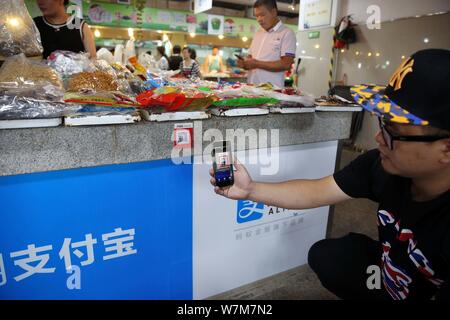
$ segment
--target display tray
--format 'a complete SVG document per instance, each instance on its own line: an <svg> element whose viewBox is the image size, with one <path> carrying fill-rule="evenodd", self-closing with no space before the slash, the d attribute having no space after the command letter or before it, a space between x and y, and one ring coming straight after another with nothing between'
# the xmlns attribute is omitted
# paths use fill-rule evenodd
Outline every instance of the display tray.
<svg viewBox="0 0 450 320"><path fill-rule="evenodd" d="M212 116L204 111L182 112L178 112L156 113L151 113L147 110L140 110L141 115L144 120L149 121L163 122L168 121L194 120L207 119Z"/></svg>
<svg viewBox="0 0 450 320"><path fill-rule="evenodd" d="M54 127L56 127L62 124L62 118L51 118L49 119L29 119L7 120L0 120L0 129L9 129L30 128Z"/></svg>
<svg viewBox="0 0 450 320"><path fill-rule="evenodd" d="M317 111L348 112L357 112L362 111L362 107L352 101L350 101L338 95L334 95L331 101L328 99L317 99L315 105Z"/></svg>
<svg viewBox="0 0 450 320"><path fill-rule="evenodd" d="M106 115L99 114L95 115L79 114L72 115L64 118L64 124L67 126L81 126L98 125L121 124L126 124L138 122L142 119L138 113L133 113L131 114L104 114Z"/></svg>
<svg viewBox="0 0 450 320"><path fill-rule="evenodd" d="M269 109L271 114L272 113L290 114L299 113L311 113L315 112L315 107L270 107Z"/></svg>
<svg viewBox="0 0 450 320"><path fill-rule="evenodd" d="M241 116L260 115L264 115L269 114L269 109L265 108L266 109L258 108L243 108L225 109L213 108L215 109L211 109L211 113L216 116L222 116L226 117Z"/></svg>
<svg viewBox="0 0 450 320"><path fill-rule="evenodd" d="M344 105L340 106L336 106L332 105L333 106L320 105L322 106L316 106L315 109L316 111L339 112L357 112L362 111L362 107L361 107L358 105L350 105L346 106Z"/></svg>

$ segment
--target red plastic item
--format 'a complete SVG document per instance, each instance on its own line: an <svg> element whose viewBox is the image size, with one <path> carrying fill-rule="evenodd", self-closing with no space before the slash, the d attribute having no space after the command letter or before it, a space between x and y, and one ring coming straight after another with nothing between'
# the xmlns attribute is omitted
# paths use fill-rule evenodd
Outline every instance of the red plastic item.
<svg viewBox="0 0 450 320"><path fill-rule="evenodd" d="M186 99L185 94L175 93L170 93L154 96L153 91L147 91L140 94L135 98L141 105L145 107L154 106L160 106L164 107L168 111L175 111L181 107L184 103Z"/></svg>
<svg viewBox="0 0 450 320"><path fill-rule="evenodd" d="M214 100L213 100L202 93L198 93L191 97L187 97L182 93L168 93L164 94L154 95L154 90L150 91L147 91L138 95L136 99L142 107L146 107L159 106L170 112L188 109L202 110L207 108Z"/></svg>
<svg viewBox="0 0 450 320"><path fill-rule="evenodd" d="M334 48L339 49L345 48L346 44L344 41L338 39L336 40L335 41Z"/></svg>

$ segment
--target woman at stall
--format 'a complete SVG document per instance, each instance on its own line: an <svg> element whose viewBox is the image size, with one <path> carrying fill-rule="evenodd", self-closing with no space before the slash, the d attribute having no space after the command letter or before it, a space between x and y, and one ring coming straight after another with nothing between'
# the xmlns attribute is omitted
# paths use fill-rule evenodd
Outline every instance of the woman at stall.
<svg viewBox="0 0 450 320"><path fill-rule="evenodd" d="M180 67L181 74L187 78L197 78L201 77L200 68L198 62L194 59L192 57L193 52L191 48L187 47L185 47L182 51L183 61L181 62Z"/></svg>
<svg viewBox="0 0 450 320"><path fill-rule="evenodd" d="M167 70L169 69L169 65L168 58L165 52L165 48L162 46L158 46L156 49L155 57L156 63L157 68L161 70Z"/></svg>
<svg viewBox="0 0 450 320"><path fill-rule="evenodd" d="M96 58L96 48L93 34L86 22L82 19L66 13L66 7L70 0L36 0L38 6L43 15L33 19L40 33L43 50L43 57L46 58L54 51L59 50L63 50L75 52L88 52L91 58Z"/></svg>

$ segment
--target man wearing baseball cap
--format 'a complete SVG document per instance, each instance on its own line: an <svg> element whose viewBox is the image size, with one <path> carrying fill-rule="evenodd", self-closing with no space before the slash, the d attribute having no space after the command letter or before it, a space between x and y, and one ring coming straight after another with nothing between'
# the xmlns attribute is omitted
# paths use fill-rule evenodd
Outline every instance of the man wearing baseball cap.
<svg viewBox="0 0 450 320"><path fill-rule="evenodd" d="M334 204L352 198L368 198L379 203L377 218L379 233L378 241L361 234L351 233L339 239L325 239L314 244L309 251L308 262L326 288L342 299L393 299L397 300L450 299L450 50L429 49L417 52L403 62L391 78L387 86L361 85L352 88L352 95L360 105L378 117L380 130L375 137L379 147L359 157L342 170L330 176L315 180L295 180L278 183L262 183L253 181L244 166L236 160L233 186L226 188L215 187L215 192L231 199L246 199L288 209L304 209ZM377 268L380 272L379 287L371 276ZM213 177L210 182L215 186L215 181Z"/></svg>

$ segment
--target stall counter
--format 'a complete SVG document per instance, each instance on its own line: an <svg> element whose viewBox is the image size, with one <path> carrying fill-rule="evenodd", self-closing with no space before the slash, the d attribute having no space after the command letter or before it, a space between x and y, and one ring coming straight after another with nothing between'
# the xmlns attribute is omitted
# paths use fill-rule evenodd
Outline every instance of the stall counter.
<svg viewBox="0 0 450 320"><path fill-rule="evenodd" d="M153 123L147 122L125 125L0 130L0 199L1 203L0 244L0 299L203 299L306 263L307 252L313 243L326 237L329 207L306 210L287 210L249 201L234 201L217 196L209 183L209 164L202 161L202 152L210 143L211 136L221 131L225 138L227 131L250 140L234 152L246 165L255 180L276 181L299 178L316 178L334 173L338 151L338 141L349 137L352 116L351 112L288 114L226 118L218 117L192 122L194 147L189 155L173 147L174 122ZM172 160L173 153L183 156Z"/></svg>

